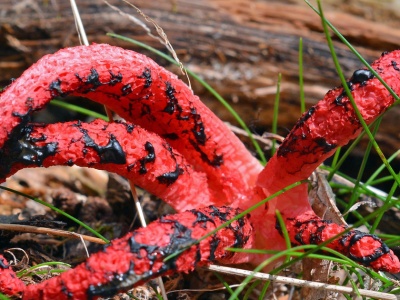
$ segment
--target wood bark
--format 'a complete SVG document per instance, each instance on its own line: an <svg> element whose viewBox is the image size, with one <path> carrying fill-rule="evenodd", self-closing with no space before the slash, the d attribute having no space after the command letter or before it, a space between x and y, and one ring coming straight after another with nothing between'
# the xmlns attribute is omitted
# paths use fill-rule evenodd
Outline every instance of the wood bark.
<svg viewBox="0 0 400 300"><path fill-rule="evenodd" d="M206 80L230 102L249 126L259 133L270 128L278 74L282 74L279 121L280 133L284 136L299 117L300 111L298 80L298 39L303 38L304 50L304 77L307 107L317 102L329 88L339 85L339 80L333 65L318 16L303 1L263 1L249 0L245 2L238 0L204 0L148 1L138 0L133 3L161 26L183 63ZM18 77L22 71L46 53L51 53L61 48L79 44L69 1L42 1L30 0L22 1L0 0L0 80L4 87L10 78ZM383 52L397 48L400 37L400 27L396 27L396 11L383 5L378 7L381 11L377 16L371 15L368 2L354 3L340 1L330 5L328 0L325 15L352 43L370 63ZM108 2L119 8L125 15L113 9L101 0L79 0L77 2L90 42L115 44L148 54L177 73L179 69L170 66L160 58L128 43L105 36L107 32L113 32L133 38L166 52L166 48L157 40L149 36L144 29L129 18L138 18L155 33L154 26L142 18L133 7L121 1L113 0ZM394 124L400 114L399 107L394 107L384 120L377 138L387 155L400 148L399 132ZM338 56L347 77L351 77L353 71L363 66L355 56L334 37ZM197 83L192 80L194 91L224 120L235 123L231 115Z"/></svg>

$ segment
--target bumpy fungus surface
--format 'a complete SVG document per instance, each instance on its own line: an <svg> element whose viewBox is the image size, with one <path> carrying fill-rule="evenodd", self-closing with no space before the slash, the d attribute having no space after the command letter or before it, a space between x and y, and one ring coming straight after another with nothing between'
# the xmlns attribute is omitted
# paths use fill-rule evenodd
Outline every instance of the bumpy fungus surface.
<svg viewBox="0 0 400 300"><path fill-rule="evenodd" d="M3 182L6 177L22 168L42 166L46 167L56 165L76 165L97 168L117 173L131 180L136 184L169 203L178 210L189 209L197 207L197 203L203 202L207 206L215 203L214 198L210 194L205 173L196 171L192 167L183 156L175 152L167 142L159 136L138 126L129 125L125 123L110 123L100 120L96 120L88 124L81 122L71 122L45 125L41 124L29 124L14 132L2 150L3 154L0 158L0 178ZM189 185L191 189L182 189L178 187Z"/></svg>
<svg viewBox="0 0 400 300"><path fill-rule="evenodd" d="M352 139L358 136L362 128L350 101L341 86L328 92L322 100L303 114L280 147L276 155L268 162L269 166L261 172L257 183L270 191L276 190L307 177L327 158L333 154L337 147L345 145ZM389 92L370 71L362 69L355 71L347 83L358 108L366 123L370 124L393 103L394 99ZM400 50L389 53L385 53L377 60L371 66L398 95L400 92L400 70L397 66L400 62Z"/></svg>
<svg viewBox="0 0 400 300"><path fill-rule="evenodd" d="M271 200L266 207L259 208L246 217L235 221L226 228L195 245L196 240L236 215L239 208L245 209L281 189L299 180L306 179L316 167L335 151L336 147L347 143L358 134L361 128L350 102L341 87L329 91L323 99L302 116L264 170L226 126L210 110L206 108L184 83L143 55L107 45L93 45L64 49L41 59L0 94L0 181L22 168L57 165L77 165L99 168L122 175L175 207L179 214L161 218L147 227L135 231L117 240L76 268L40 284L26 287L16 276L4 258L0 256L0 292L10 295L21 295L25 299L91 299L101 296L109 296L132 287L160 274L191 271L196 265L204 265L216 261L228 263L248 262L256 264L266 257L247 254L234 254L224 251L226 247L273 249L281 250L285 248L285 243L276 225L275 209L283 215L292 244L319 244L344 231L344 227L323 220L314 214L308 201L307 186L302 184ZM105 105L129 121L109 124L98 120L91 123L73 122L44 125L30 123L30 113L40 109L55 96L71 95L85 96ZM375 270L400 272L400 261L378 237L352 230L332 242L328 246ZM348 83L357 104L366 122L370 123L393 103L393 98L368 70L357 70ZM372 65L395 91L400 93L400 52L396 51L383 56ZM165 263L166 257L180 250L184 251Z"/></svg>
<svg viewBox="0 0 400 300"><path fill-rule="evenodd" d="M60 50L56 54L45 56L8 87L1 97L0 145L4 144L8 137L24 118L32 112L40 109L53 98L69 95L81 96L103 104L122 117L155 133L162 137L184 156L197 169L208 174L208 183L212 188L215 204L222 205L230 202L232 197L247 198L262 168L257 161L227 128L192 92L177 76L167 71L145 56L137 53L108 45L99 44L88 47L82 46Z"/></svg>
<svg viewBox="0 0 400 300"><path fill-rule="evenodd" d="M134 285L141 284L153 276L166 275L172 272L188 272L193 270L196 266L200 266L215 260L227 260L235 254L224 249L228 247L244 247L247 243L251 244L252 230L248 217L238 219L225 228L198 243L196 241L217 227L238 214L239 210L224 207L218 208L212 206L204 209L194 210L163 217L145 227L128 234L122 238L115 240L101 251L93 255L84 263L73 269L40 284L26 287L10 270L4 258L0 258L3 263L0 267L1 272L0 281L2 292L10 295L23 291L23 298L32 300L41 299L91 299L99 297L109 297L121 290L125 290ZM166 257L183 250L182 254L165 261Z"/></svg>

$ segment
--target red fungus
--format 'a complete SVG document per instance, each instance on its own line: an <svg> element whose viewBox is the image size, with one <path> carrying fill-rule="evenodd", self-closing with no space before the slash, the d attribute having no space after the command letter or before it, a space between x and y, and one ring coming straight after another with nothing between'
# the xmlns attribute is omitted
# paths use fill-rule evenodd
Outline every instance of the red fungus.
<svg viewBox="0 0 400 300"><path fill-rule="evenodd" d="M167 272L188 272L197 264L206 264L214 260L229 263L250 262L256 264L264 257L246 254L229 255L223 248L228 246L264 248L282 250L286 245L276 227L275 208L282 213L293 244L321 243L344 231L344 227L324 221L314 214L308 202L307 187L304 183L269 201L267 208L262 207L252 212L250 220L254 228L253 233L247 219L236 221L227 228L176 257L173 264L163 262L163 258L192 244L198 238L234 216L236 209L211 207L198 209L203 206L227 204L231 207L247 208L269 195L299 180L303 180L339 146L345 144L359 133L360 125L346 96L341 88L328 92L325 98L303 115L264 170L239 141L213 113L204 106L185 84L144 56L106 44L65 49L43 58L28 70L0 95L0 178L4 179L19 169L26 167L76 164L104 169L124 176L168 202L181 213L174 216L165 217L145 228L137 230L114 242L102 252L93 255L85 264L42 284L25 288L18 280L12 281L14 275L2 257L0 267L0 290L9 295L21 292L25 299L46 299L74 297L80 299L109 295L143 282L156 275ZM87 97L105 105L132 123L106 123L98 120L91 123L72 122L61 124L40 125L28 123L30 114L41 108L54 96L64 96L69 94ZM400 261L376 236L351 231L327 245L378 271L400 272ZM393 99L380 83L366 70L358 70L348 83L364 117L368 124L393 103ZM400 91L398 64L400 60L400 52L394 52L383 57L373 65L396 92ZM196 211L182 212L193 207Z"/></svg>
<svg viewBox="0 0 400 300"><path fill-rule="evenodd" d="M297 181L307 179L316 168L327 158L333 154L337 147L345 145L359 134L362 128L351 104L343 88L339 87L328 92L323 99L303 114L282 144L275 155L270 159L266 167L260 174L257 182L263 189L268 196ZM268 225L273 226L273 217L277 208L286 219L287 225L291 230L291 242L298 243L297 235L304 235L310 230L319 228L320 237L314 240L303 238L304 243L321 243L344 230L336 224L325 224L313 213L308 201L307 188L304 183L269 202L269 218L262 214L262 218L268 220ZM348 82L353 97L362 116L367 124L371 123L393 103L394 99L387 90L370 71L362 69L355 72ZM400 263L398 259L379 239L375 239L373 244L376 245L376 253L372 259L356 259L364 256L361 245L367 245L366 240L371 240L366 236L355 241L351 252L337 243L330 243L331 247L357 260L378 270L383 270L395 273L400 272ZM389 52L384 54L371 65L396 93L400 94L400 70L397 66L400 62L400 51ZM275 232L268 232L264 230L263 236L268 240L279 239ZM292 225L304 222L309 219L308 230L303 230L298 226ZM316 219L320 223L322 227L317 227ZM275 241L270 247L277 247ZM266 247L270 246L268 241Z"/></svg>
<svg viewBox="0 0 400 300"><path fill-rule="evenodd" d="M101 169L117 173L167 202L177 210L182 211L198 207L198 202L208 206L217 202L212 196L204 173L195 171L182 155L178 153L164 140L157 135L151 133L140 127L125 123L110 123L100 120L96 120L88 124L81 122L70 122L45 125L41 124L29 124L16 131L13 136L9 136L8 142L2 150L3 154L0 158L0 181L4 181L6 177L23 168L32 167L62 165L76 165Z"/></svg>
<svg viewBox="0 0 400 300"><path fill-rule="evenodd" d="M334 153L337 147L345 145L352 139L358 136L362 128L351 104L343 88L339 87L328 92L322 100L303 114L280 147L276 155L268 161L268 167L263 170L258 178L258 184L272 193L297 181L308 178L311 174L323 161ZM352 95L362 116L367 124L371 123L393 103L394 99L389 92L369 70L356 70L348 82ZM400 70L397 66L400 62L400 50L384 54L370 66L385 80L395 93L400 94Z"/></svg>
<svg viewBox="0 0 400 300"><path fill-rule="evenodd" d="M145 56L128 50L103 44L95 44L90 46L81 46L63 49L54 54L45 56L25 72L7 88L0 98L2 124L0 126L0 145L4 144L8 136L27 114L40 109L54 97L70 95L83 96L104 105L124 118L147 129L158 134L166 140L186 158L196 169L207 173L209 183L215 196L216 206L230 203L233 198L246 198L250 196L252 188L262 167L238 139L192 92L177 76L167 71Z"/></svg>
<svg viewBox="0 0 400 300"><path fill-rule="evenodd" d="M173 272L190 272L197 266L206 265L215 260L227 260L236 254L229 252L224 249L230 247L248 248L252 243L252 229L248 217L241 218L197 244L198 239L237 215L239 210L225 207L211 207L203 209L193 210L163 217L152 223L148 227L139 229L119 239L115 240L101 251L93 255L85 262L75 268L36 285L26 286L14 275L13 281L7 269L1 267L6 264L5 259L0 257L1 264L0 269L0 292L11 296L21 292L24 300L51 299L73 299L80 300L111 296L119 291L123 291L157 276L169 274ZM169 256L183 250L181 255L176 256L164 261Z"/></svg>
<svg viewBox="0 0 400 300"><path fill-rule="evenodd" d="M349 257L355 261L366 266L369 266L376 270L397 273L400 271L400 263L398 259L394 254L378 237L355 230L352 230L327 245L327 247L331 248ZM320 244L343 232L347 228L321 219L310 210L292 219L287 219L286 225L291 240L293 244Z"/></svg>
<svg viewBox="0 0 400 300"><path fill-rule="evenodd" d="M0 292L1 292L7 295L13 295L15 296L22 293L26 286L25 285L21 280L19 280L15 273L7 262L1 254L0 256Z"/></svg>

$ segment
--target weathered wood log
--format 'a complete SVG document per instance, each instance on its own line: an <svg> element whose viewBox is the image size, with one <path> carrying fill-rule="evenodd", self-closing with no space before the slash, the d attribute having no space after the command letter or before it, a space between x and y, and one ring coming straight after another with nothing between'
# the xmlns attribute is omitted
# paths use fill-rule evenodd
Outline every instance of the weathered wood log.
<svg viewBox="0 0 400 300"><path fill-rule="evenodd" d="M321 27L319 17L302 2L294 4L289 1L264 1L248 0L244 6L240 0L207 0L147 1L139 0L134 3L163 28L179 56L186 66L199 74L227 99L252 128L259 131L268 130L272 120L272 110L278 73L282 73L281 99L279 120L281 134L285 134L299 116L298 59L298 43L301 36L304 43L304 76L307 105L315 103L326 91L339 83ZM53 52L60 48L79 44L69 1L24 1L16 3L10 0L0 0L1 27L0 34L0 81L5 85L10 78L18 76L28 66L46 53ZM374 60L384 51L389 51L398 47L400 29L359 17L327 6L326 15L357 48L368 61ZM158 41L148 36L142 28L106 5L103 1L81 0L78 5L90 41L116 44L142 52L147 52L124 42L105 36L108 31L134 38L164 51L165 47ZM397 106L385 118L378 139L387 154L391 153L400 146L399 131L392 125L400 113ZM345 46L336 41L335 46L346 76L350 77L353 71L363 66ZM232 117L196 83L193 90L224 120L233 121ZM120 1L108 1L135 18L140 18L135 9ZM154 26L144 21L150 29ZM163 61L151 54L157 61Z"/></svg>

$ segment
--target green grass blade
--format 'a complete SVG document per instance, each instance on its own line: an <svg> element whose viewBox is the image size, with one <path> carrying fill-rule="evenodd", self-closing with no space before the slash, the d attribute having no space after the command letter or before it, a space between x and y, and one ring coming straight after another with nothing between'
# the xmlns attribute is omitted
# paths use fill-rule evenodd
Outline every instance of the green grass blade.
<svg viewBox="0 0 400 300"><path fill-rule="evenodd" d="M355 204L360 194L359 188L361 183L362 177L364 173L367 166L368 161L373 144L370 140L369 142L363 156L362 162L360 167L358 173L355 184L353 189L353 193L352 193L345 211L346 212ZM372 134L375 137L379 127L382 118L377 119L379 120L375 125Z"/></svg>
<svg viewBox="0 0 400 300"><path fill-rule="evenodd" d="M72 265L62 262L57 262L51 261L53 262L47 262L35 265L29 268L25 269L24 269L18 272L16 272L18 278L19 278L31 272L36 272L35 270L40 268L42 267L51 266L55 266L60 265L65 266L70 268L71 266ZM62 270L65 271L67 270Z"/></svg>
<svg viewBox="0 0 400 300"><path fill-rule="evenodd" d="M332 57L334 64L343 87L351 103L356 115L360 122L364 130L372 143L375 150L387 168L390 173L399 185L400 183L400 179L394 171L393 169L387 161L387 160L373 136L367 125L364 120L355 102L342 71L334 48L332 40L330 36L326 19L325 19L321 5L321 1L317 0L320 15L325 34Z"/></svg>
<svg viewBox="0 0 400 300"><path fill-rule="evenodd" d="M352 276L347 276L352 287L355 292L355 295L356 293L357 297L361 297L360 292L359 294L358 288L356 284L352 278L350 277ZM346 266L343 266L343 269L348 273L346 274L350 274L350 273Z"/></svg>
<svg viewBox="0 0 400 300"><path fill-rule="evenodd" d="M243 297L243 300L248 300L250 298L251 294L254 290L261 282L261 280L255 280L252 284L247 290Z"/></svg>
<svg viewBox="0 0 400 300"><path fill-rule="evenodd" d="M275 97L273 113L272 132L273 134L277 134L277 128L279 113L280 90L282 76L281 73L279 73L278 78L276 89L276 93ZM272 138L271 156L273 156L276 150L276 140Z"/></svg>
<svg viewBox="0 0 400 300"><path fill-rule="evenodd" d="M281 250L274 250L252 249L228 248L228 250L234 252L238 252L258 254L270 254L275 256L275 259L278 259L283 256L295 257L299 257L304 258L304 253L299 251L312 250L318 247L318 251L324 251L331 254L332 256L322 254L318 254L312 253L307 255L307 258L313 258L323 260L329 260L343 265L347 265L351 267L356 267L361 269L366 270L363 266L358 265L358 264L342 254L336 251L329 248L323 247L319 248L319 245L303 245L299 246L293 247L291 249ZM280 272L280 269L276 269L269 274L274 274ZM291 265L287 262L287 266Z"/></svg>
<svg viewBox="0 0 400 300"><path fill-rule="evenodd" d="M332 164L332 169L327 177L327 180L330 181L332 180L333 176L337 173L339 169L343 164L348 157L349 157L351 153L356 147L364 136L366 132L362 132L351 144L345 152L340 158L333 166ZM335 155L336 157L336 152Z"/></svg>
<svg viewBox="0 0 400 300"><path fill-rule="evenodd" d="M158 300L164 300L157 287L153 282L149 282L151 283L149 284L151 288L155 294Z"/></svg>
<svg viewBox="0 0 400 300"><path fill-rule="evenodd" d="M140 299L136 297L136 296L131 293L133 292L126 292L126 293L131 299L138 300L142 300L142 298Z"/></svg>
<svg viewBox="0 0 400 300"><path fill-rule="evenodd" d="M331 165L332 166L335 170L338 165L339 160L342 148L340 147L338 147L334 154ZM330 177L332 176L336 173L330 173L327 178L328 178L328 182L329 181L333 178Z"/></svg>
<svg viewBox="0 0 400 300"><path fill-rule="evenodd" d="M68 214L54 206L46 202L39 199L23 193L6 187L4 186L0 186L0 189L2 189L19 195L30 199L47 207L73 221L93 234L107 243L111 242L110 241L104 237L102 235L92 228L74 217Z"/></svg>
<svg viewBox="0 0 400 300"><path fill-rule="evenodd" d="M271 283L271 281L269 281L265 283L260 293L260 295L258 299L260 300L264 300L265 299L265 295Z"/></svg>
<svg viewBox="0 0 400 300"><path fill-rule="evenodd" d="M298 63L299 67L299 78L300 98L300 106L301 114L303 114L304 113L306 109L305 102L304 83L303 55L303 40L300 36L299 43Z"/></svg>
<svg viewBox="0 0 400 300"><path fill-rule="evenodd" d="M0 300L10 300L10 298L5 295L1 293L0 294Z"/></svg>
<svg viewBox="0 0 400 300"><path fill-rule="evenodd" d="M385 166L383 163L381 166L376 169L376 170L365 183L367 185L372 185L376 184L375 182L375 178L384 170ZM393 161L396 157L400 155L400 150L397 150L396 152L391 155L388 159L388 161L389 163Z"/></svg>
<svg viewBox="0 0 400 300"><path fill-rule="evenodd" d="M284 250L272 256L264 261L253 270L255 272L259 272L269 264L283 256L286 256L290 252L294 250L301 250L312 247L319 248L315 245L304 245L302 246L294 247L290 249ZM229 300L234 299L239 296L239 295L247 285L254 277L250 275L243 280L240 285L231 296ZM327 252L334 253L339 256L343 257L351 266L362 269L365 271L369 271L364 268L343 255L329 248L324 247L322 250ZM269 274L275 274L283 268L277 268ZM238 253L239 251L244 249L237 249ZM376 273L380 278L379 274ZM387 280L384 281L387 282Z"/></svg>
<svg viewBox="0 0 400 300"><path fill-rule="evenodd" d="M280 210L276 210L275 213L276 213L276 217L278 221L282 235L284 238L287 250L291 248L291 244L289 235L287 230L286 225L280 212L278 211ZM284 262L288 262L290 259L290 257L288 255Z"/></svg>
<svg viewBox="0 0 400 300"><path fill-rule="evenodd" d="M370 228L370 233L374 233L378 226L383 216L386 211L384 211L382 210L378 215L375 220L373 224L371 230ZM390 204L393 196L398 187L398 186L397 182L394 182L392 187L388 194L387 199L385 204L389 203Z"/></svg>
<svg viewBox="0 0 400 300"><path fill-rule="evenodd" d="M215 272L213 272L214 274L217 278L224 286L228 292L232 295L234 292L227 282L224 279L219 273ZM239 298L237 297L233 300L239 300Z"/></svg>
<svg viewBox="0 0 400 300"><path fill-rule="evenodd" d="M382 78L370 65L354 47L347 40L329 21L325 19L324 23L330 27L335 34L341 41L344 44L348 47L367 68L370 72L371 71L374 75L385 87L394 98L397 101L393 104L395 105L400 103L400 99L399 97ZM321 16L321 14L308 0L304 0L306 4L320 16Z"/></svg>
<svg viewBox="0 0 400 300"><path fill-rule="evenodd" d="M386 183L393 180L392 176L388 175L389 176L384 176L377 179L373 181L371 181L368 183L372 186L378 185L379 184ZM388 160L389 162L389 159Z"/></svg>
<svg viewBox="0 0 400 300"><path fill-rule="evenodd" d="M55 99L51 101L50 104L66 109L80 113L84 114L85 115L90 116L94 118L98 118L108 122L109 121L108 117L104 115L76 105L62 101Z"/></svg>
<svg viewBox="0 0 400 300"><path fill-rule="evenodd" d="M351 270L351 274L354 274L357 278L358 282L358 286L362 288L363 290L365 287L365 285L364 280L359 272L354 272L354 270L349 269ZM349 276L350 278L351 281L351 276Z"/></svg>

